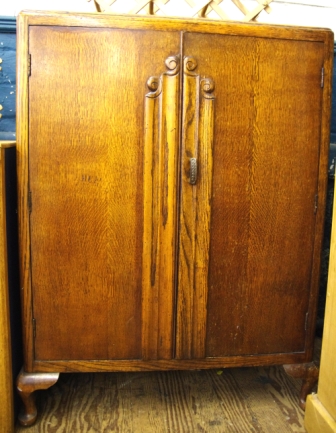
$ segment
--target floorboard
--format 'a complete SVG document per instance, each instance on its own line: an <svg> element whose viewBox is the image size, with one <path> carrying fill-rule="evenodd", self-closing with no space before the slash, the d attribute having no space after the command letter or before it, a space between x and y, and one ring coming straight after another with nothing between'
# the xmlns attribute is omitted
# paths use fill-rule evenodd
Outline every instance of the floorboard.
<svg viewBox="0 0 336 433"><path fill-rule="evenodd" d="M282 367L241 368L218 370L122 373L62 374L57 384L48 390L37 392L39 416L35 425L28 428L16 426L16 433L106 433L110 432L127 433L252 433L304 433L303 421L304 413L298 406L298 394L301 382L286 375ZM318 359L320 344L318 340L316 354Z"/></svg>

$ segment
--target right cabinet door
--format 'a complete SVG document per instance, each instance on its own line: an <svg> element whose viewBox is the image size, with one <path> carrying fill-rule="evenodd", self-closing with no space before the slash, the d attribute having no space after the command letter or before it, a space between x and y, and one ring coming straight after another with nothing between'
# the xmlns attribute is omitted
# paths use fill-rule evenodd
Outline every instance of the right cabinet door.
<svg viewBox="0 0 336 433"><path fill-rule="evenodd" d="M322 107L321 73L324 59L324 44L317 42L250 37L187 33L184 36L184 58L182 140L182 163L177 310L176 357L180 359L299 352L305 351L306 332L312 286L312 274L315 238L316 200L319 175L319 159Z"/></svg>

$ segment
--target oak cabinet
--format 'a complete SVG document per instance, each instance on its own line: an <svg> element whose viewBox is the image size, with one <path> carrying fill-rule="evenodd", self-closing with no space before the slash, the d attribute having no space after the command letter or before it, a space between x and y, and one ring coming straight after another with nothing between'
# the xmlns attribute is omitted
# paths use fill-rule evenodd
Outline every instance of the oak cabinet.
<svg viewBox="0 0 336 433"><path fill-rule="evenodd" d="M30 395L35 389L46 388L56 381L59 372L205 368L230 366L305 363L311 361L326 186L333 34L327 30L142 17L25 13L19 17L18 78L18 158L20 237L25 353L25 366L17 381L27 409L20 422L31 424L37 415Z"/></svg>

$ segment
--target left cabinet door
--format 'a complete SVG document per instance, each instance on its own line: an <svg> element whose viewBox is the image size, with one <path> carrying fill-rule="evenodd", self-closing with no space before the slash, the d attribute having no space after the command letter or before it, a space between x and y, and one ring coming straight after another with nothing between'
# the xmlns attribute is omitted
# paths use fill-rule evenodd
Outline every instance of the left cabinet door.
<svg viewBox="0 0 336 433"><path fill-rule="evenodd" d="M172 350L174 279L175 183L176 158L178 134L179 73L177 65L180 48L179 32L165 32L148 30L49 26L31 26L29 32L29 52L31 56L31 74L29 78L29 194L31 206L29 218L31 291L33 300L32 313L35 325L34 360L75 360L172 358ZM147 250L153 236L157 245L165 244L165 252L158 248L149 255ZM153 139L148 138L149 122L155 122L159 127ZM165 136L166 115L171 130L175 129L176 133ZM161 279L161 284L153 288L151 280ZM164 89L157 89L160 82Z"/></svg>

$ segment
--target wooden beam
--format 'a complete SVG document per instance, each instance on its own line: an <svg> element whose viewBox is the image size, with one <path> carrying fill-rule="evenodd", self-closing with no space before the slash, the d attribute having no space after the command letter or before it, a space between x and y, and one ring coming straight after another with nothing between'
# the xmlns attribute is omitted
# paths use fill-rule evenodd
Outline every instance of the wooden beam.
<svg viewBox="0 0 336 433"><path fill-rule="evenodd" d="M6 148L11 147L16 143L8 142L0 142L0 402L0 423L1 431L8 433L14 433L13 389L12 366L11 352L10 329L9 306L8 280L7 259L6 213L5 176L5 156Z"/></svg>
<svg viewBox="0 0 336 433"><path fill-rule="evenodd" d="M336 361L336 335L335 331L336 325L336 211L333 215L328 279L327 294L322 347L320 371L318 390L317 395L309 396L305 415L305 427L309 433L336 433L336 393L335 395L336 383L335 369ZM334 192L334 211L336 208L336 195Z"/></svg>

